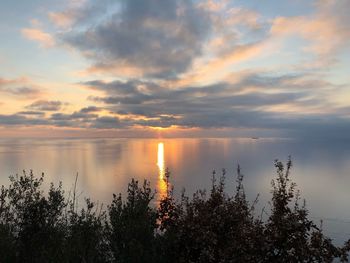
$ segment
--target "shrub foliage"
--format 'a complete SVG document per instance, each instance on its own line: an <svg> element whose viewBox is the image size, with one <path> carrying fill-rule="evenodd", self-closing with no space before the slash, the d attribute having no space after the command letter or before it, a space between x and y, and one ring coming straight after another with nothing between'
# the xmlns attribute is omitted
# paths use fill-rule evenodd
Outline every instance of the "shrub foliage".
<svg viewBox="0 0 350 263"><path fill-rule="evenodd" d="M0 188L0 262L175 262L332 262L335 258L346 263L350 246L350 241L346 242L342 247L337 247L308 216L305 202L301 202L300 195L290 177L292 163L290 159L285 165L276 159L277 176L272 182L272 191L271 207L265 220L255 214L254 207L256 202L247 202L242 182L243 178L239 166L237 170L237 185L233 194L228 194L225 190L225 169L219 178L213 172L213 181L210 191L199 190L190 198L183 192L180 198L176 199L172 188L169 183L170 172L166 171L167 194L155 205L155 194L147 180L142 184L133 179L128 186L128 193L125 200L120 195L114 195L111 203L105 210L87 198L82 209L77 209L75 191L67 198L60 183L57 188L52 184L47 194L40 190L45 176L35 177L32 172L10 177L10 186Z"/></svg>

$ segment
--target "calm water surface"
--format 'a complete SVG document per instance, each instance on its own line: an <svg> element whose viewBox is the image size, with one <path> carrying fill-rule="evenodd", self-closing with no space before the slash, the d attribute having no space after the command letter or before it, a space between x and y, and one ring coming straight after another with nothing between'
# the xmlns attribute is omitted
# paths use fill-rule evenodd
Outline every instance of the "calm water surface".
<svg viewBox="0 0 350 263"><path fill-rule="evenodd" d="M234 190L236 176L235 169L240 163L244 176L244 184L249 200L254 200L257 194L260 194L258 209L270 206L266 203L270 197L271 181L275 175L273 161L277 158L285 161L290 154L293 160L292 176L307 203L312 218L316 221L323 219L325 232L339 243L350 237L350 150L347 142L309 142L293 140L269 139L109 139L0 139L0 164L1 170L0 183L7 185L9 175L32 169L36 174L45 173L46 183L62 181L65 189L71 189L78 172L78 191L81 197L88 196L103 203L109 203L112 193L125 193L126 187L131 178L148 179L160 195L164 190L164 171L167 166L171 172L171 180L178 194L184 187L189 195L199 188L209 188L211 184L211 174L214 169L220 174L223 167L227 170L227 192Z"/></svg>

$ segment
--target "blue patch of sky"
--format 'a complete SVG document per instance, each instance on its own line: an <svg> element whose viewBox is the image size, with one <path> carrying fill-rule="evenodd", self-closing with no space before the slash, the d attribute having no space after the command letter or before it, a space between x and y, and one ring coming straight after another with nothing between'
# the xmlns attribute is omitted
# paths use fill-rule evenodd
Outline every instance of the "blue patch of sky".
<svg viewBox="0 0 350 263"><path fill-rule="evenodd" d="M335 65L331 67L331 72L332 74L327 78L334 83L340 84L349 83L350 81L349 68L350 54L350 50L348 49L339 53L336 59L337 59Z"/></svg>
<svg viewBox="0 0 350 263"><path fill-rule="evenodd" d="M5 0L1 2L0 15L2 22L2 24L9 25L12 27L22 27L29 24L29 20L33 18L38 18L38 16L47 16L47 11L53 8L58 7L62 5L62 1L52 0L31 0L21 1Z"/></svg>
<svg viewBox="0 0 350 263"><path fill-rule="evenodd" d="M1 38L9 40L2 42L0 49L0 56L4 58L6 67L1 70L2 77L13 78L20 76L27 76L33 78L40 78L53 81L68 80L72 77L71 73L80 70L86 66L85 59L80 56L60 47L44 48L40 47L40 44L34 41L28 40L21 35L20 30L15 31L17 32L10 32L1 34Z"/></svg>
<svg viewBox="0 0 350 263"><path fill-rule="evenodd" d="M38 42L26 39L20 31L24 28L37 28L31 24L31 20L36 19L43 25L38 28L49 33L53 32L52 27L48 22L48 12L53 8L59 9L59 1L49 0L32 0L30 1L5 1L1 3L0 14L2 21L0 25L0 37L2 40L0 47L0 56L6 67L1 68L1 77L8 78L15 78L19 76L25 76L33 78L38 78L53 81L62 81L60 80L76 81L72 75L66 73L71 73L80 70L86 66L85 60L77 54L76 56L67 50L60 48L48 48L50 49L41 48Z"/></svg>
<svg viewBox="0 0 350 263"><path fill-rule="evenodd" d="M283 0L285 1L268 0L264 1L258 0L246 1L248 0L236 0L231 2L231 5L235 7L240 6L247 8L252 9L260 13L264 16L269 16L267 17L273 18L277 16L293 16L306 15L312 13L314 9L313 5L314 1L310 0L311 1L297 0Z"/></svg>

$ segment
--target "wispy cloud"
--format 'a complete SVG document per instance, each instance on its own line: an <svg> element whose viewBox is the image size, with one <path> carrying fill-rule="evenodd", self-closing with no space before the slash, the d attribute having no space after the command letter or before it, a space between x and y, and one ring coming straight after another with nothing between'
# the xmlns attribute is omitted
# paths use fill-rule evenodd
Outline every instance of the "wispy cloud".
<svg viewBox="0 0 350 263"><path fill-rule="evenodd" d="M54 37L50 34L41 30L42 29L36 28L23 28L21 31L22 35L26 38L28 39L39 43L41 47L45 48L49 48L54 46L55 45L55 41Z"/></svg>
<svg viewBox="0 0 350 263"><path fill-rule="evenodd" d="M349 13L344 10L349 10L350 6L350 2L345 0L329 1L319 0L315 2L315 12L311 14L302 16L286 17L281 16L274 19L271 28L271 33L274 37L287 38L294 35L300 36L310 43L301 48L306 53L310 53L315 55L314 65L328 66L329 63L333 63L336 59L338 54L347 49L349 50L350 38L350 26L349 28L350 17Z"/></svg>
<svg viewBox="0 0 350 263"><path fill-rule="evenodd" d="M21 98L31 98L39 96L41 92L39 88L33 86L33 85L29 80L25 78L9 79L1 78L0 76L0 93Z"/></svg>
<svg viewBox="0 0 350 263"><path fill-rule="evenodd" d="M38 100L29 105L28 104L25 108L32 110L43 111L59 111L64 104L60 101L52 101L42 100Z"/></svg>

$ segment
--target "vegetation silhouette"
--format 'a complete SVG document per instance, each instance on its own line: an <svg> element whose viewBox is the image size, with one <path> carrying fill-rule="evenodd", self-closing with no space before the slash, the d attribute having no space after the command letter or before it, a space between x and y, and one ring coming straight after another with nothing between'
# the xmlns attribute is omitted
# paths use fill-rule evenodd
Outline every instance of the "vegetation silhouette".
<svg viewBox="0 0 350 263"><path fill-rule="evenodd" d="M32 172L10 177L10 186L0 188L0 262L175 262L331 262L335 259L347 263L350 246L350 240L341 247L337 247L308 216L305 202L301 203L300 195L290 177L292 163L290 159L285 165L281 161L275 160L277 176L272 182L271 210L267 219L256 216L254 209L257 200L251 203L247 201L243 186L243 178L240 167L237 168L237 186L232 196L225 192L225 182L226 170L218 178L214 171L211 191L198 190L190 199L183 191L179 200L175 199L173 188L169 183L170 172L166 170L165 177L167 191L155 208L155 194L147 180L142 184L133 179L128 186L128 193L125 200L120 195L114 195L111 204L105 209L86 198L84 208L77 210L76 189L66 197L61 184L56 187L52 184L46 195L41 189L44 178L43 174L37 179Z"/></svg>

